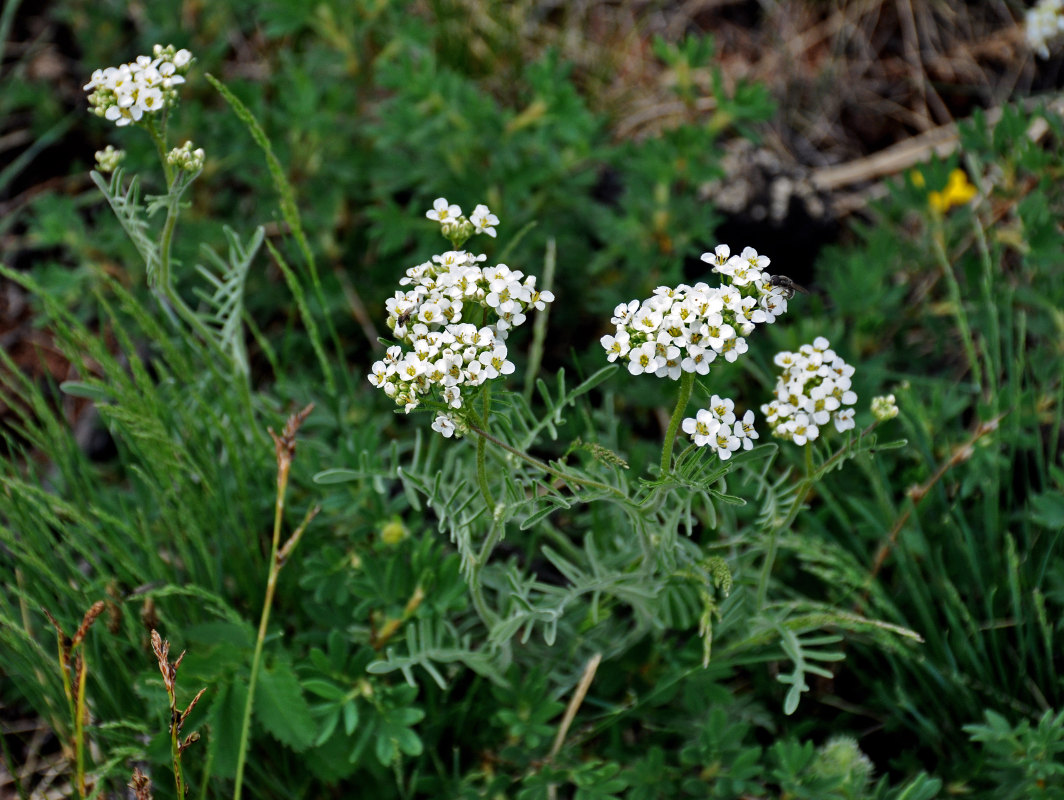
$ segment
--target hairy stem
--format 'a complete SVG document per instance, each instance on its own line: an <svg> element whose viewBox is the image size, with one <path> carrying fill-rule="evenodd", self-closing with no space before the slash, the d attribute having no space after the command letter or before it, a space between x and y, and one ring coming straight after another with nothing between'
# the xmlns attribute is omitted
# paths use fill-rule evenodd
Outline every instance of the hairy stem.
<svg viewBox="0 0 1064 800"><path fill-rule="evenodd" d="M485 626L491 628L498 618L489 608L484 598L481 574L495 547L501 539L503 531L503 525L493 515L491 527L478 555L470 571L469 584L475 609Z"/></svg>
<svg viewBox="0 0 1064 800"><path fill-rule="evenodd" d="M482 437L477 440L476 454L477 474L480 489L489 510L493 511L495 504L487 478L486 461L486 439ZM490 388L485 386L483 394L483 415L480 421L483 426L487 427L490 414Z"/></svg>
<svg viewBox="0 0 1064 800"><path fill-rule="evenodd" d="M684 371L681 376L679 392L674 410L664 440L661 462L661 470L664 475L670 471L673 448L684 414L692 393L694 382L694 373Z"/></svg>

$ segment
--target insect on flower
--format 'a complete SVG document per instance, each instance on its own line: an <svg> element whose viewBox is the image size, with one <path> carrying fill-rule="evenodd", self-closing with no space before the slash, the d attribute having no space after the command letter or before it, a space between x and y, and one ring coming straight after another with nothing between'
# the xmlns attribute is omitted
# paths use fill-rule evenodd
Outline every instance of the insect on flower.
<svg viewBox="0 0 1064 800"><path fill-rule="evenodd" d="M793 281L791 278L783 275L773 275L768 278L769 285L783 290L786 294L787 299L792 298L796 292L803 294L810 294L809 290Z"/></svg>

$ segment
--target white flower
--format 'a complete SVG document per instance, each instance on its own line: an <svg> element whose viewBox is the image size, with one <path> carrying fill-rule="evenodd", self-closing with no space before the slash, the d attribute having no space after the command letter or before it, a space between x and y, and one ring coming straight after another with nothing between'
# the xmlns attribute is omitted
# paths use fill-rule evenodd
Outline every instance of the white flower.
<svg viewBox="0 0 1064 800"><path fill-rule="evenodd" d="M1041 0L1032 8L1027 10L1025 16L1026 39L1028 46L1044 59L1048 59L1051 54L1051 48L1058 44L1064 34L1064 0Z"/></svg>
<svg viewBox="0 0 1064 800"><path fill-rule="evenodd" d="M441 413L437 415L431 427L446 438L450 438L454 435L456 428L453 418L449 414Z"/></svg>
<svg viewBox="0 0 1064 800"><path fill-rule="evenodd" d="M712 395L710 402L710 410L721 423L729 426L735 422L734 403L731 399L726 398L722 398L717 395Z"/></svg>
<svg viewBox="0 0 1064 800"><path fill-rule="evenodd" d="M784 369L777 381L774 401L761 407L775 436L802 445L817 438L820 427L832 422L840 432L854 428L853 407L858 397L849 387L854 368L843 361L830 347L830 343L825 337L817 337L812 344L802 345L797 353L779 352L773 361Z"/></svg>
<svg viewBox="0 0 1064 800"><path fill-rule="evenodd" d="M701 447L711 442L721 426L721 422L713 414L709 409L700 409L694 418L688 418L684 419L681 426L683 431L692 437L695 445Z"/></svg>
<svg viewBox="0 0 1064 800"><path fill-rule="evenodd" d="M515 369L514 364L507 360L507 349L504 345L499 345L490 352L484 352L479 356L479 360L484 366L484 371L488 379L492 379L501 374L505 375L512 374Z"/></svg>
<svg viewBox="0 0 1064 800"><path fill-rule="evenodd" d="M600 338L601 345L606 349L608 361L613 362L619 357L627 355L630 350L630 335L625 330L618 330L616 335L606 335Z"/></svg>
<svg viewBox="0 0 1064 800"><path fill-rule="evenodd" d="M728 245L724 244L719 244L714 249L713 253L706 252L702 254L700 258L704 262L715 265L715 269L715 271L721 271L716 268L724 266L728 261L730 257L730 249Z"/></svg>
<svg viewBox="0 0 1064 800"><path fill-rule="evenodd" d="M155 45L155 58L143 54L127 64L95 70L83 89L89 93L88 100L92 112L122 126L140 121L145 113L151 114L173 106L177 100L175 86L186 81L182 74L191 64L191 54L186 51L177 51L171 46Z"/></svg>
<svg viewBox="0 0 1064 800"><path fill-rule="evenodd" d="M767 257L758 255L752 248L745 248L742 257L732 255L728 245L718 245L713 252L702 253L702 259L725 277L726 282L714 288L701 281L693 285L657 286L650 297L616 305L611 320L616 332L600 339L610 362L625 355L625 346L631 348L627 353L631 374L653 372L656 376L677 379L684 372L705 375L709 373L709 365L718 354L731 363L748 350L746 339L760 323L772 323L787 306L778 296L766 308L760 267L768 264ZM652 357L648 343L656 347Z"/></svg>
<svg viewBox="0 0 1064 800"><path fill-rule="evenodd" d="M628 325L632 321L640 306L639 300L633 300L627 303L622 303L615 307L614 311L614 315L611 319L611 324L620 327Z"/></svg>
<svg viewBox="0 0 1064 800"><path fill-rule="evenodd" d="M657 356L656 345L652 342L646 342L629 352L629 371L633 376L645 373L654 373L665 361Z"/></svg>
<svg viewBox="0 0 1064 800"><path fill-rule="evenodd" d="M717 450L718 457L722 460L728 460L733 452L737 451L741 446L741 441L739 437L734 435L733 431L726 426L722 425L717 432L713 443Z"/></svg>
<svg viewBox="0 0 1064 800"><path fill-rule="evenodd" d="M748 351L748 346L744 338L740 337L733 337L723 341L719 352L724 356L727 361L732 362L736 361L738 356Z"/></svg>
<svg viewBox="0 0 1064 800"><path fill-rule="evenodd" d="M752 410L747 410L742 420L734 422L734 429L735 435L741 439L743 448L746 450L752 449L753 445L753 440L760 437L754 427L754 414Z"/></svg>
<svg viewBox="0 0 1064 800"><path fill-rule="evenodd" d="M710 370L710 364L716 356L716 352L712 350L704 348L694 344L691 344L686 347L687 357L681 362L681 367L684 371L695 373L701 375L707 375Z"/></svg>
<svg viewBox="0 0 1064 800"><path fill-rule="evenodd" d="M434 200L433 209L426 212L426 217L441 223L457 221L462 215L461 208L457 205L453 204L449 204L445 198L441 197Z"/></svg>
<svg viewBox="0 0 1064 800"><path fill-rule="evenodd" d="M836 413L834 417L834 423L836 428L840 433L855 427L854 412L854 408L847 408Z"/></svg>
<svg viewBox="0 0 1064 800"><path fill-rule="evenodd" d="M745 247L742 252L740 258L756 270L762 272L766 271L771 262L767 256L762 255L758 255L757 251L750 247Z"/></svg>
<svg viewBox="0 0 1064 800"><path fill-rule="evenodd" d="M478 204L475 208L469 219L474 226L476 233L485 233L493 238L497 237L494 225L499 224L499 219L493 214L490 211L486 205Z"/></svg>

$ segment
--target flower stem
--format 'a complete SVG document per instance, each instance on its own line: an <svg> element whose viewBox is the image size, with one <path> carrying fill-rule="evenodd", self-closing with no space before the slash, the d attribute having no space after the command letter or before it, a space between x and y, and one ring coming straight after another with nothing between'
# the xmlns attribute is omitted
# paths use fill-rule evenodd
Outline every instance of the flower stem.
<svg viewBox="0 0 1064 800"><path fill-rule="evenodd" d="M486 439L482 437L477 440L476 454L477 474L480 489L490 513L494 511L495 502L487 479L486 460ZM483 426L487 428L490 412L490 387L485 385L483 393L483 416L480 421Z"/></svg>
<svg viewBox="0 0 1064 800"><path fill-rule="evenodd" d="M676 436L680 428L684 413L692 393L694 382L694 373L684 371L681 376L679 394L664 440L661 462L661 472L666 475L670 470L673 450Z"/></svg>
<svg viewBox="0 0 1064 800"><path fill-rule="evenodd" d="M497 616L488 607L483 595L482 584L480 578L483 568L489 559L495 547L502 538L503 526L493 515L491 528L470 571L469 584L475 609L485 626L491 628L497 620Z"/></svg>

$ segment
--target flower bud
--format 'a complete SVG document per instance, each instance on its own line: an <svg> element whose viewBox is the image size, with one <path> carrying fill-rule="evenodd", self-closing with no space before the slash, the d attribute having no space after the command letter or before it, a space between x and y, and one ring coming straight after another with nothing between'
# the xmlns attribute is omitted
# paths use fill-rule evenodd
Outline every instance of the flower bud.
<svg viewBox="0 0 1064 800"><path fill-rule="evenodd" d="M883 422L890 420L897 416L899 412L894 395L892 394L885 396L878 396L873 398L871 402L871 410L873 415L878 421Z"/></svg>

